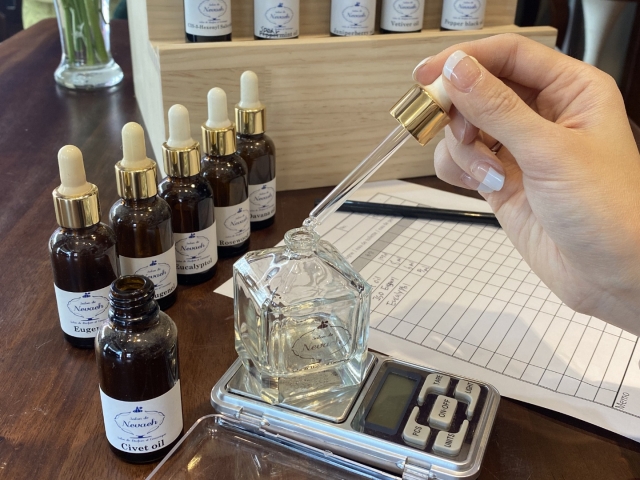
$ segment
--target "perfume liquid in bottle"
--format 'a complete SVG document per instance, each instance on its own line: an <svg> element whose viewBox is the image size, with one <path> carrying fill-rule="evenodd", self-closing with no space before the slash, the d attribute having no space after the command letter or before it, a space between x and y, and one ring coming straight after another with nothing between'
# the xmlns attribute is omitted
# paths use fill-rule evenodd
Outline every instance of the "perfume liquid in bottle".
<svg viewBox="0 0 640 480"><path fill-rule="evenodd" d="M444 0L443 4L441 22L441 30L467 30L482 29L484 24L484 20L486 4L486 0Z"/></svg>
<svg viewBox="0 0 640 480"><path fill-rule="evenodd" d="M49 252L52 265L55 291L61 327L65 338L72 346L83 348L93 348L95 336L102 322L106 320L108 311L108 293L110 284L116 277L117 268L116 257L116 238L114 232L106 225L100 222L101 215L97 187L86 180L82 154L78 148L70 144L59 150L58 157L61 185L53 191L54 205L57 221L60 226L52 235L49 242Z"/></svg>
<svg viewBox="0 0 640 480"><path fill-rule="evenodd" d="M288 400L312 397L317 394L338 393L344 388L360 384L364 377L369 323L370 287L332 245L319 239L316 233L306 228L297 228L286 233L284 246L248 253L234 264L234 293L235 343L237 352L262 398L269 403L278 403Z"/></svg>
<svg viewBox="0 0 640 480"><path fill-rule="evenodd" d="M374 35L375 31L376 0L332 0L331 5L331 11L330 34L334 36Z"/></svg>
<svg viewBox="0 0 640 480"><path fill-rule="evenodd" d="M234 124L228 119L227 100L226 94L221 88L213 88L208 93L208 120L202 127L204 154L201 161L202 175L213 187L219 256L224 258L238 255L248 251L250 232L250 209L248 191L248 174L246 162L236 152L236 133Z"/></svg>
<svg viewBox="0 0 640 480"><path fill-rule="evenodd" d="M254 0L254 39L276 39L297 38L299 35L299 9L300 0Z"/></svg>
<svg viewBox="0 0 640 480"><path fill-rule="evenodd" d="M101 327L96 337L95 348L98 369L100 394L106 435L112 451L123 460L134 463L149 463L163 458L177 442L183 431L177 332L176 326L170 317L160 310L154 298L154 286L152 281L145 276L122 276L112 283L109 295L110 306L108 320Z"/></svg>
<svg viewBox="0 0 640 480"><path fill-rule="evenodd" d="M183 0L184 4L185 30L186 40L190 42L207 42L230 41L232 33L231 12L231 0Z"/></svg>
<svg viewBox="0 0 640 480"><path fill-rule="evenodd" d="M158 186L158 195L171 206L173 234L176 252L177 279L179 284L198 284L210 279L215 275L217 260L217 239L214 212L213 192L209 183L200 174L200 152L199 143L191 139L189 113L183 105L173 105L169 110L169 139L162 146L164 165L167 176Z"/></svg>
<svg viewBox="0 0 640 480"><path fill-rule="evenodd" d="M380 27L381 33L401 33L418 32L422 31L425 4L425 0L382 0L382 5Z"/></svg>
<svg viewBox="0 0 640 480"><path fill-rule="evenodd" d="M144 275L154 282L156 300L163 310L168 308L175 302L177 295L176 253L173 238L171 209L165 200L157 196L156 175L156 164L146 156L144 132L141 126L133 121L124 126L122 130L123 150L123 159L115 165L117 189L121 199L114 204L110 211L110 223L116 235L119 269L120 275Z"/></svg>
<svg viewBox="0 0 640 480"><path fill-rule="evenodd" d="M251 217L251 230L255 231L269 226L274 223L276 210L276 180L275 147L273 141L265 133L265 107L259 100L257 75L251 71L246 71L241 76L241 99L235 108L237 131L237 152L247 163L249 184L248 188Z"/></svg>

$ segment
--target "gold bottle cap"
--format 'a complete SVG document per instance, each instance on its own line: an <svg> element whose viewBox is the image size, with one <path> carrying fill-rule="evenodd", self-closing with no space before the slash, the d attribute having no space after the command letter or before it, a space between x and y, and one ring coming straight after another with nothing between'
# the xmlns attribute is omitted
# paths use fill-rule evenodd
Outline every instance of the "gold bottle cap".
<svg viewBox="0 0 640 480"><path fill-rule="evenodd" d="M210 90L207 95L208 103L208 121L202 125L202 142L205 154L216 156L232 155L236 150L236 133L234 124L228 119L227 102L227 98L226 94L222 89L215 87Z"/></svg>
<svg viewBox="0 0 640 480"><path fill-rule="evenodd" d="M167 175L171 177L187 177L195 175L200 172L200 152L199 143L193 140L190 133L190 123L188 110L182 105L176 104L171 107L168 112L169 126L169 139L162 146L162 151L164 166Z"/></svg>
<svg viewBox="0 0 640 480"><path fill-rule="evenodd" d="M416 84L391 108L390 113L423 147L449 123L448 111L451 104L443 88L438 88L441 84L440 78L433 84L426 87ZM443 97L439 102L437 96Z"/></svg>
<svg viewBox="0 0 640 480"><path fill-rule="evenodd" d="M157 172L156 163L147 157L143 130L141 126L133 121L125 125L122 130L123 152L123 159L115 165L117 191L122 199L140 199L149 198L157 194Z"/></svg>
<svg viewBox="0 0 640 480"><path fill-rule="evenodd" d="M61 185L52 192L57 223L64 228L87 228L100 222L100 209L98 193L98 188L93 184L87 182L84 167L82 153L78 148L72 145L68 145L61 148L58 153L58 159L61 181Z"/></svg>
<svg viewBox="0 0 640 480"><path fill-rule="evenodd" d="M264 105L260 102L259 98L258 77L253 71L245 71L241 76L240 82L241 86L240 93L241 97L240 101L235 108L235 114L237 129L238 133L251 135L264 133L265 129L266 115Z"/></svg>

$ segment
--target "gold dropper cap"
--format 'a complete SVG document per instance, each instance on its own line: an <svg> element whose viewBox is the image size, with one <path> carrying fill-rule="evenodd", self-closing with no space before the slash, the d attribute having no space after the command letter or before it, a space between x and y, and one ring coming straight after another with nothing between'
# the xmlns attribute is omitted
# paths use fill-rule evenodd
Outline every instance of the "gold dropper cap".
<svg viewBox="0 0 640 480"><path fill-rule="evenodd" d="M87 182L84 167L82 154L78 148L72 145L67 145L58 151L58 159L61 181L61 185L52 192L57 223L64 228L85 228L99 223L101 215L97 185Z"/></svg>
<svg viewBox="0 0 640 480"><path fill-rule="evenodd" d="M198 142L194 141L191 137L189 115L188 110L182 105L176 104L171 107L168 112L169 126L169 139L162 146L162 153L165 171L168 176L173 177L187 177L195 175L200 172L200 147Z"/></svg>
<svg viewBox="0 0 640 480"><path fill-rule="evenodd" d="M240 82L241 86L240 91L241 98L239 103L235 107L235 116L238 134L252 135L264 133L266 120L266 113L264 105L259 101L258 80L257 75L251 71L246 71L241 75Z"/></svg>
<svg viewBox="0 0 640 480"><path fill-rule="evenodd" d="M156 182L157 174L156 162L147 157L143 130L141 126L133 121L125 125L122 130L123 154L123 159L115 165L117 192L122 199L143 199L152 197L157 194L157 186Z"/></svg>
<svg viewBox="0 0 640 480"><path fill-rule="evenodd" d="M202 142L205 154L216 156L232 155L236 150L236 134L235 125L228 119L227 100L226 92L218 87L214 87L207 93L208 111L208 120L202 126Z"/></svg>
<svg viewBox="0 0 640 480"><path fill-rule="evenodd" d="M393 106L390 112L393 117L423 146L436 136L450 121L448 114L451 103L443 88L437 88L438 81L427 87L416 84ZM440 102L435 98L440 97Z"/></svg>

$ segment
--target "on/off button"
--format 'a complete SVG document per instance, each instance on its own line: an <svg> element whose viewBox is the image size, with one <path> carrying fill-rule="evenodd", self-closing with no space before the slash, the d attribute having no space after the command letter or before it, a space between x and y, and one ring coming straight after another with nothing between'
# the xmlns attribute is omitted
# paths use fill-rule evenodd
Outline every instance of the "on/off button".
<svg viewBox="0 0 640 480"><path fill-rule="evenodd" d="M429 425L440 430L447 430L450 428L457 405L457 400L439 394L430 413L429 420Z"/></svg>

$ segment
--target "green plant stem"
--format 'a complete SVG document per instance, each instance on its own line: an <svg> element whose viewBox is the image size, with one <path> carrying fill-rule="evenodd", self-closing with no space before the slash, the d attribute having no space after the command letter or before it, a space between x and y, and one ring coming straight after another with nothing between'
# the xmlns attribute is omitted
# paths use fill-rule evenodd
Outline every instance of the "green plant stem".
<svg viewBox="0 0 640 480"><path fill-rule="evenodd" d="M100 27L100 21L98 9L98 2L95 0L83 0L86 14L91 31L93 34L93 40L95 48L95 52L100 62L105 63L108 61L108 56Z"/></svg>
<svg viewBox="0 0 640 480"><path fill-rule="evenodd" d="M66 50L66 54L68 59L71 63L75 63L75 46L73 34L73 16L71 11L68 5L63 3L62 7L64 16L64 21L63 34L65 38Z"/></svg>

